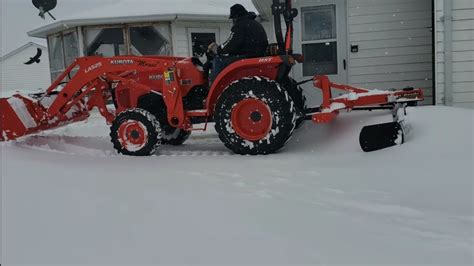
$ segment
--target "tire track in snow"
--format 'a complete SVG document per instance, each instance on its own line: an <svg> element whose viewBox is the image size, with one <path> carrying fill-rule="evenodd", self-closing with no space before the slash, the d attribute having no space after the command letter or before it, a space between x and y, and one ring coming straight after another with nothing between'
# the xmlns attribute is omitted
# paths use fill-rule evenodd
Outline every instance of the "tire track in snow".
<svg viewBox="0 0 474 266"><path fill-rule="evenodd" d="M36 151L75 155L105 157L110 157L123 156L116 152L112 145L108 137L75 137L55 135L47 136L35 136L24 138L10 144L25 149L38 150ZM195 157L204 156L209 157L232 156L236 155L226 149L222 143L217 139L200 137L202 138L190 139L189 143L182 146L173 146L161 145L155 156L162 157Z"/></svg>

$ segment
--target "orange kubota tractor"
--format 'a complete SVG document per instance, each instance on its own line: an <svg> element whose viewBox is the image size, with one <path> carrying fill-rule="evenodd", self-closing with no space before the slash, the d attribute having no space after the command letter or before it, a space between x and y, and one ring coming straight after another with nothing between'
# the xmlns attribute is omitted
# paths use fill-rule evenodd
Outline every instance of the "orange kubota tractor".
<svg viewBox="0 0 474 266"><path fill-rule="evenodd" d="M0 99L0 141L6 141L87 119L92 109L96 107L109 124L111 141L119 153L136 156L145 156L154 154L161 144L179 145L184 143L193 130L206 130L208 123L215 122L215 128L226 147L236 153L254 155L274 153L287 143L298 124L307 119L317 123L329 123L338 115L340 110L391 108L394 113L394 121L386 124L364 127L359 140L364 151L371 151L401 143L408 128L403 119L405 106L423 100L422 89L408 89L396 91L374 91L331 83L326 76L317 76L305 82L313 82L314 86L322 90L324 100L320 106L306 109L305 99L299 84L288 76L294 64L303 61L303 56L294 54L292 49L293 31L293 20L299 12L292 8L291 0L284 2L274 0L272 5L277 42L266 57L242 59L226 67L210 86L205 78L199 60L195 58L155 56L84 57L76 59L53 83L45 93L25 96L19 95ZM333 98L332 89L347 91L345 95ZM282 16L287 26L285 38L282 32Z"/></svg>

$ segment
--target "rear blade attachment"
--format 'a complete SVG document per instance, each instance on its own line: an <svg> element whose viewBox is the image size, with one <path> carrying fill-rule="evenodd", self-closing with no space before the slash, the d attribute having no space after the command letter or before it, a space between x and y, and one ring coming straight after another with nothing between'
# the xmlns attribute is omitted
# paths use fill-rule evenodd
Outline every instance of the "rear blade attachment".
<svg viewBox="0 0 474 266"><path fill-rule="evenodd" d="M379 150L387 148L394 146L403 144L411 131L411 127L406 119L406 103L400 103L395 105L392 112L393 116L394 122L365 126L362 130L359 137L360 146L364 152L370 152Z"/></svg>

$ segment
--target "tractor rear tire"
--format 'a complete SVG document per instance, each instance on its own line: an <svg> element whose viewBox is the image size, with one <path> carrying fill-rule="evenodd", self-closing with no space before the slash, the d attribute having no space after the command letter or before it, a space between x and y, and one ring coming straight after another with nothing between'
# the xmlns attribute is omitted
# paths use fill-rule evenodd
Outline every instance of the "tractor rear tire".
<svg viewBox="0 0 474 266"><path fill-rule="evenodd" d="M246 155L261 155L274 153L283 147L290 139L294 131L297 118L297 114L294 103L286 90L282 88L279 84L265 78L256 77L252 78L245 78L230 85L221 95L216 106L214 118L216 123L215 127L219 137L226 147L237 154Z"/></svg>
<svg viewBox="0 0 474 266"><path fill-rule="evenodd" d="M283 82L280 82L281 86L283 86L293 100L295 104L298 115L298 118L296 124L296 129L300 128L304 123L306 121L305 116L305 112L307 108L307 102L306 104L307 99L302 88L303 87L298 86L297 82L293 79L291 77L287 77Z"/></svg>
<svg viewBox="0 0 474 266"><path fill-rule="evenodd" d="M132 156L149 156L155 154L160 145L162 140L162 136L160 124L155 116L146 110L137 108L138 109L130 109L119 114L113 122L111 128L110 137L115 149L122 154Z"/></svg>

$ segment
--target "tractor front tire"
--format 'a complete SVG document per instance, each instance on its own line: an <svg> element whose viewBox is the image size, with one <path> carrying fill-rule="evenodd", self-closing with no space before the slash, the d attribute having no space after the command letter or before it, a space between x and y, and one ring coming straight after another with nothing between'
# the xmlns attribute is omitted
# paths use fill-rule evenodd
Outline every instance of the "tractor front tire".
<svg viewBox="0 0 474 266"><path fill-rule="evenodd" d="M160 145L162 140L162 136L160 124L155 116L146 110L137 108L138 109L130 109L119 114L113 122L111 128L110 137L115 149L122 154L132 156L149 156L155 154Z"/></svg>
<svg viewBox="0 0 474 266"><path fill-rule="evenodd" d="M297 117L297 112L293 101L285 89L275 82L264 78L255 77L251 78L246 78L233 83L223 92L218 101L215 111L215 127L219 137L226 147L237 154L246 155L261 155L274 153L283 147L291 137L295 128Z"/></svg>

